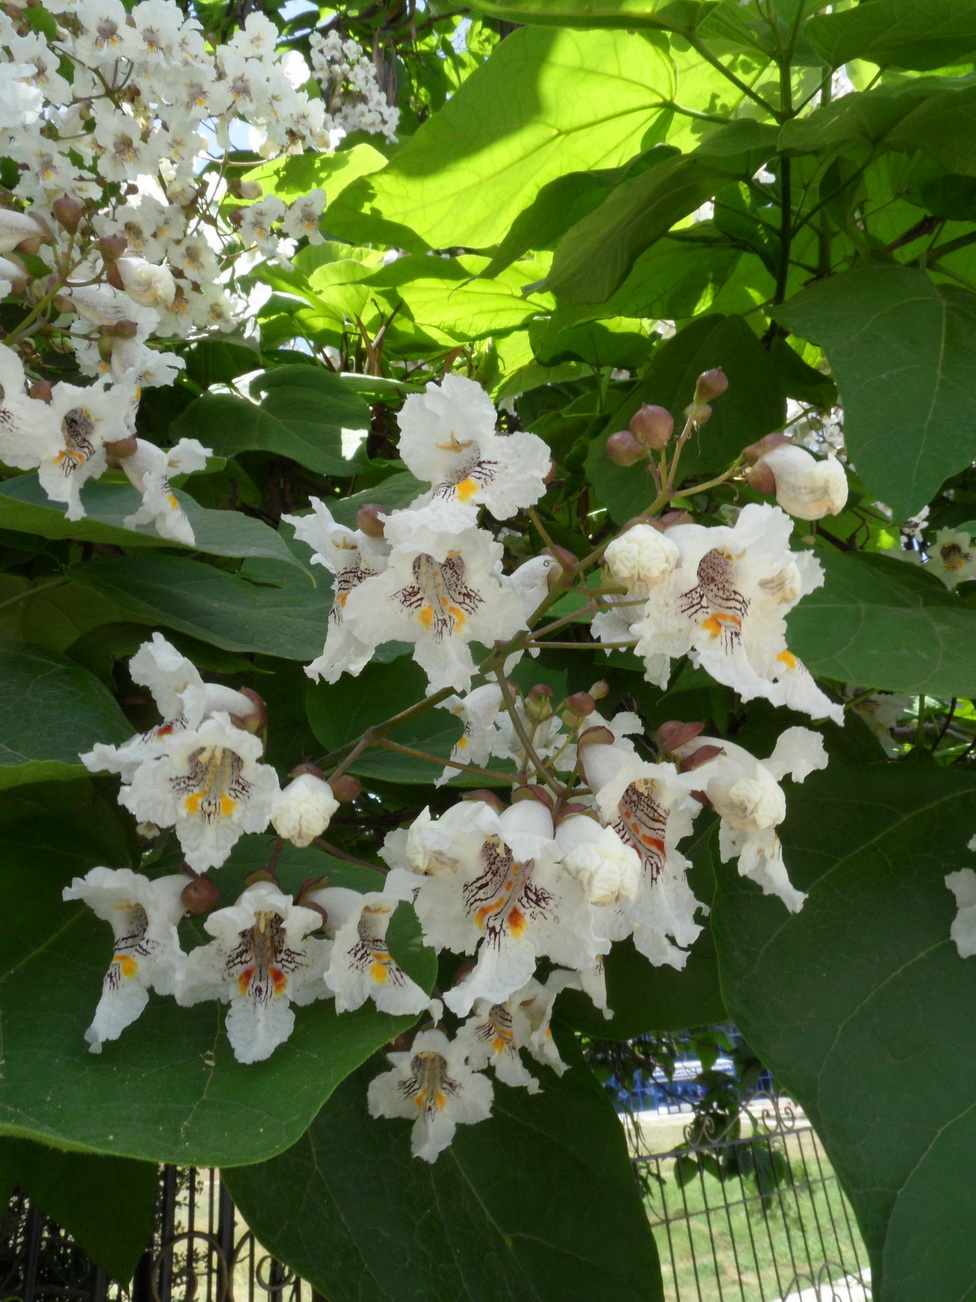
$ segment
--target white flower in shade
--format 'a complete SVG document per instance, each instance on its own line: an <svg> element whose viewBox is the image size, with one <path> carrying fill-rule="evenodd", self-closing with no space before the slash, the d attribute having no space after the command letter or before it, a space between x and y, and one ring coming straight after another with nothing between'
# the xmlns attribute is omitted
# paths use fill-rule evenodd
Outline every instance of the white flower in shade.
<svg viewBox="0 0 976 1302"><path fill-rule="evenodd" d="M465 1061L465 1044L457 1040L451 1042L443 1032L434 1029L419 1032L410 1051L387 1054L393 1069L371 1082L367 1096L370 1115L377 1117L414 1119L410 1148L414 1155L432 1163L449 1144L458 1124L473 1124L490 1116L493 1091L488 1077L471 1070Z"/></svg>
<svg viewBox="0 0 976 1302"><path fill-rule="evenodd" d="M303 1005L328 996L323 977L331 946L328 941L309 936L323 924L319 912L297 905L270 882L258 882L248 887L234 905L215 911L204 920L204 927L214 940L192 951L187 960L185 977L177 993L178 1003L188 1006L213 997L229 1003L225 1027L236 1059L244 1064L264 1060L290 1036L296 1018L290 1004Z"/></svg>
<svg viewBox="0 0 976 1302"><path fill-rule="evenodd" d="M242 717L250 716L255 704L244 694L221 685L205 683L193 664L157 632L149 642L143 643L129 662L129 672L133 682L149 688L163 721L160 725L132 738L118 747L97 742L92 750L79 757L92 772L108 771L120 774L124 783L129 783L143 763L165 753L171 737L189 728L196 728L209 715L218 710Z"/></svg>
<svg viewBox="0 0 976 1302"><path fill-rule="evenodd" d="M41 461L38 467L38 479L50 499L65 504L67 520L82 519L85 514L80 495L81 488L88 479L99 476L106 469L107 459L103 444L125 438L129 434L138 397L127 385L108 388L100 381L85 389L63 383L54 385L50 410L60 434L57 450Z"/></svg>
<svg viewBox="0 0 976 1302"><path fill-rule="evenodd" d="M545 493L545 479L550 470L550 452L543 440L522 430L506 436L495 433L495 407L479 384L460 376L447 374L440 385L430 382L423 394L408 395L398 416L400 431L399 452L406 465L417 478L432 484L432 499L472 507L483 504L497 520L505 520L523 508L534 505Z"/></svg>
<svg viewBox="0 0 976 1302"><path fill-rule="evenodd" d="M636 948L654 963L682 967L687 957L686 950L702 929L695 921L695 913L702 907L687 884L686 876L690 863L678 848L679 842L691 834L694 816L701 809L690 793L692 784L670 764L645 762L638 757L631 744L618 741L612 745L599 743L584 747L581 760L602 821L615 832L624 846L634 851L640 862L640 882L632 900L621 891L618 902L603 907L616 914L616 926L609 918L603 925L614 940L632 932Z"/></svg>
<svg viewBox="0 0 976 1302"><path fill-rule="evenodd" d="M469 644L473 639L487 645L513 636L523 625L522 604L518 594L499 572L502 548L487 532L472 526L457 532L432 528L412 510L392 514L385 523L385 535L392 548L386 570L350 590L344 609L344 626L370 651L385 641L400 640L415 643L414 658L427 673L431 692L447 686L461 692L468 688L475 668Z"/></svg>
<svg viewBox="0 0 976 1302"><path fill-rule="evenodd" d="M826 767L827 757L820 735L801 727L792 727L781 735L770 758L759 761L741 746L716 738L700 736L678 748L678 755L689 755L702 745L721 747L722 753L691 771L697 788L704 791L721 819L719 846L723 863L737 856L739 874L757 882L766 894L776 894L793 913L800 909L806 897L790 884L776 828L786 817L786 797L779 783L788 772L799 783L813 771Z"/></svg>
<svg viewBox="0 0 976 1302"><path fill-rule="evenodd" d="M265 830L279 786L274 769L259 762L263 747L258 737L233 726L227 712L217 710L198 726L171 735L164 753L139 766L118 799L142 822L150 822L159 827L174 827L188 864L199 872L222 865L241 834Z"/></svg>
<svg viewBox="0 0 976 1302"><path fill-rule="evenodd" d="M964 530L940 529L936 533L934 542L927 547L928 561L927 570L936 575L950 588L956 587L959 583L976 578L976 548L971 535ZM919 553L913 551L899 553L904 557L918 557Z"/></svg>
<svg viewBox="0 0 976 1302"><path fill-rule="evenodd" d="M321 189L314 189L291 204L282 220L282 229L286 235L298 239L304 236L308 239L310 244L321 244L326 241L320 229L320 219L326 203L326 192Z"/></svg>
<svg viewBox="0 0 976 1302"><path fill-rule="evenodd" d="M309 845L326 830L339 803L327 781L310 773L300 773L274 797L271 812L271 823L279 835L301 848Z"/></svg>
<svg viewBox="0 0 976 1302"><path fill-rule="evenodd" d="M148 1002L148 990L153 989L163 995L173 994L181 980L185 959L178 942L177 925L185 910L180 895L189 881L183 874L151 879L127 869L115 870L96 866L83 878L75 878L62 894L65 901L82 900L91 907L97 916L111 924L115 939L114 955L102 983L102 992L93 1021L85 1033L91 1052L100 1053L104 1042L117 1039L123 1030L138 1018Z"/></svg>
<svg viewBox="0 0 976 1302"><path fill-rule="evenodd" d="M872 731L885 753L893 757L900 755L904 747L892 736L892 730L898 722L915 709L916 698L903 694L876 692L866 695L856 686L848 685L844 690L844 695L848 702L847 711L859 716Z"/></svg>
<svg viewBox="0 0 976 1302"><path fill-rule="evenodd" d="M12 252L24 241L30 241L40 239L50 241L50 232L43 221L28 213L21 213L11 209L2 209L0 213L0 253Z"/></svg>
<svg viewBox="0 0 976 1302"><path fill-rule="evenodd" d="M441 876L449 879L455 876L461 863L477 857L486 838L497 833L497 813L482 801L465 801L453 806L435 820L431 817L429 808L425 808L407 829L399 829L387 835L379 855L392 868L386 880L385 892L398 898L411 899L425 877Z"/></svg>
<svg viewBox="0 0 976 1302"><path fill-rule="evenodd" d="M556 830L556 840L563 852L562 864L579 882L588 900L595 905L609 905L635 899L641 882L642 868L641 858L633 847L625 844L617 832L583 813L563 818Z"/></svg>
<svg viewBox="0 0 976 1302"><path fill-rule="evenodd" d="M387 945L386 933L399 900L381 892L361 893L340 887L328 887L312 892L307 898L325 910L327 915L326 931L334 939L329 964L325 972L325 983L335 996L336 1011L341 1012L354 1010L371 998L379 1010L392 1014L417 1014L428 1006L430 998L394 960Z"/></svg>
<svg viewBox="0 0 976 1302"><path fill-rule="evenodd" d="M333 600L323 654L308 665L305 672L312 678L323 678L328 682L335 682L342 673L358 674L371 658L375 645L362 642L346 625L344 615L346 603L351 593L363 582L379 574L385 567L390 547L385 542L337 523L321 499L311 498L312 514L304 517L283 516L282 520L294 527L296 537L313 549L312 563L323 565L335 575Z"/></svg>
<svg viewBox="0 0 976 1302"><path fill-rule="evenodd" d="M118 259L115 264L126 293L137 303L147 307L166 306L171 304L176 295L176 281L168 267L154 264L140 257L129 255Z"/></svg>
<svg viewBox="0 0 976 1302"><path fill-rule="evenodd" d="M476 1071L490 1065L499 1080L513 1087L524 1087L531 1093L537 1093L540 1087L539 1082L527 1069L522 1061L520 1051L522 1045L516 1031L516 1012L522 990L503 1003L492 1004L486 999L475 1000L473 1015L460 1027L456 1042L465 1046L468 1065ZM519 1018L519 1030L528 1030L528 1019L524 1015Z"/></svg>
<svg viewBox="0 0 976 1302"><path fill-rule="evenodd" d="M56 417L47 404L26 395L25 388L25 372L19 356L10 348L0 345L0 461L9 466L27 470L34 469L43 461L56 457L62 446L62 439Z"/></svg>
<svg viewBox="0 0 976 1302"><path fill-rule="evenodd" d="M764 467L772 476L775 484L774 493L778 505L794 518L813 520L840 513L846 504L848 495L848 482L843 466L833 455L819 460L804 449L794 444L783 444L766 451L755 465L754 473L761 475Z"/></svg>
<svg viewBox="0 0 976 1302"><path fill-rule="evenodd" d="M957 913L950 930L950 936L955 944L960 957L966 958L976 954L976 872L967 868L945 875L945 885L954 894L957 906Z"/></svg>
<svg viewBox="0 0 976 1302"><path fill-rule="evenodd" d="M463 698L452 696L440 703L438 708L447 710L462 722L463 731L459 739L453 745L450 758L457 763L483 766L491 756L495 737L494 723L502 706L501 689L495 684L487 684L476 689ZM458 774L459 769L448 764L434 784L439 786Z"/></svg>
<svg viewBox="0 0 976 1302"><path fill-rule="evenodd" d="M757 698L843 723L843 710L817 687L808 671L787 647L785 616L802 597L824 583L819 562L809 552L795 554L788 550L793 521L776 506L747 504L733 526L678 525L667 532L682 552L680 562L647 603L642 618L632 629L639 638L637 653L645 658L648 678L666 686L670 659L686 654L719 682L734 688L746 700Z"/></svg>
<svg viewBox="0 0 976 1302"><path fill-rule="evenodd" d="M123 520L125 527L131 528L153 521L159 536L191 547L196 542L192 527L170 486L170 476L202 470L212 452L194 439L182 439L170 449L162 450L142 439L137 439L134 454L120 459L120 464L131 483L142 495L142 506Z"/></svg>

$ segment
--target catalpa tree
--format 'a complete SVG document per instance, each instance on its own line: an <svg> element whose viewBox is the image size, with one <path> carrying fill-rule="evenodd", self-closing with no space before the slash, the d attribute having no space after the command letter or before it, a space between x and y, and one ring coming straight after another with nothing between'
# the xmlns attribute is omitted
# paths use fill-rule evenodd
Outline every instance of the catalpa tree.
<svg viewBox="0 0 976 1302"><path fill-rule="evenodd" d="M3 875L10 920L2 964L1 1165L123 1280L147 1241L158 1162L217 1166L261 1242L331 1299L661 1298L660 1270L620 1126L579 1045L733 1019L816 1125L857 1214L882 1302L947 1302L976 1290L972 1012L976 990L976 668L976 487L972 425L976 321L976 150L969 125L976 88L976 5L876 0L836 9L807 0L485 0L475 9L244 7L162 0L13 0L0 16L0 325Z"/></svg>

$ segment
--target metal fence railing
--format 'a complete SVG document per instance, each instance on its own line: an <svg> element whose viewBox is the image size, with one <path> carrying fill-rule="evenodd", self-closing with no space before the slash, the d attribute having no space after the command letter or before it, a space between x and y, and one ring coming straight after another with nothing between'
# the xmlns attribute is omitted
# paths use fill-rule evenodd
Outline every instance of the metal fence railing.
<svg viewBox="0 0 976 1302"><path fill-rule="evenodd" d="M867 1257L854 1217L813 1128L786 1109L767 1110L756 1102L725 1135L703 1137L688 1126L685 1142L659 1154L639 1150L634 1162L661 1258L668 1302L870 1302L870 1276ZM642 1132L645 1144L654 1133Z"/></svg>

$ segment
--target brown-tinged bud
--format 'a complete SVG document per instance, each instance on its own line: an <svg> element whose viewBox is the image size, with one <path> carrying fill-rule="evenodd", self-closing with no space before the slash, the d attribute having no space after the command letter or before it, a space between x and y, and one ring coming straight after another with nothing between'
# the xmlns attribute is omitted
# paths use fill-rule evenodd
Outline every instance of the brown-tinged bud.
<svg viewBox="0 0 976 1302"><path fill-rule="evenodd" d="M599 725L587 729L580 734L577 740L577 748L583 748L590 745L597 744L613 745L617 739L607 726Z"/></svg>
<svg viewBox="0 0 976 1302"><path fill-rule="evenodd" d="M305 896L314 891L326 888L330 885L330 879L328 875L325 875L308 877L302 884L297 893L297 902L305 906Z"/></svg>
<svg viewBox="0 0 976 1302"><path fill-rule="evenodd" d="M701 746L680 760L678 767L681 772L689 772L707 763L725 753L722 747L708 744Z"/></svg>
<svg viewBox="0 0 976 1302"><path fill-rule="evenodd" d="M341 774L337 777L327 781L336 799L340 804L353 802L362 794L362 784L358 779L349 774Z"/></svg>
<svg viewBox="0 0 976 1302"><path fill-rule="evenodd" d="M245 887L246 887L262 882L266 882L276 886L280 886L277 876L270 869L260 868L249 873L243 878Z"/></svg>
<svg viewBox="0 0 976 1302"><path fill-rule="evenodd" d="M674 720L663 723L654 733L654 740L657 747L661 752L668 754L691 741L702 733L705 726L704 722L694 723L688 723Z"/></svg>
<svg viewBox="0 0 976 1302"><path fill-rule="evenodd" d="M647 458L647 449L640 444L628 430L620 430L609 436L606 443L607 456L616 465L623 467L632 466Z"/></svg>
<svg viewBox="0 0 976 1302"><path fill-rule="evenodd" d="M328 911L323 907L312 900L303 898L300 895L297 902L300 906L311 910L320 916L321 922L318 930L322 930L327 926L329 918Z"/></svg>
<svg viewBox="0 0 976 1302"><path fill-rule="evenodd" d="M247 212L247 208L237 208L230 211L227 215L227 219L232 226L236 228L241 225Z"/></svg>
<svg viewBox="0 0 976 1302"><path fill-rule="evenodd" d="M591 808L581 802L570 802L563 806L556 819L557 825L569 817L582 816L587 816L591 818L595 821L599 821L595 811Z"/></svg>
<svg viewBox="0 0 976 1302"><path fill-rule="evenodd" d="M692 403L685 410L685 415L693 420L698 427L703 424L712 416L712 409L710 405L706 403Z"/></svg>
<svg viewBox="0 0 976 1302"><path fill-rule="evenodd" d="M124 319L109 325L102 327L105 334L111 337L122 339L132 339L138 334L138 325L134 322L128 319Z"/></svg>
<svg viewBox="0 0 976 1302"><path fill-rule="evenodd" d="M121 291L125 288L121 273L116 262L112 262L107 264L105 275L106 282L114 288Z"/></svg>
<svg viewBox="0 0 976 1302"><path fill-rule="evenodd" d="M294 778L307 773L321 780L325 780L325 775L316 765L309 761L305 761L295 766L288 774L289 778Z"/></svg>
<svg viewBox="0 0 976 1302"><path fill-rule="evenodd" d="M76 233L86 211L85 205L67 195L63 195L53 202L51 211L56 221L70 234Z"/></svg>
<svg viewBox="0 0 976 1302"><path fill-rule="evenodd" d="M608 683L604 680L598 680L590 686L587 693L596 701L604 699L609 695L610 688Z"/></svg>
<svg viewBox="0 0 976 1302"><path fill-rule="evenodd" d="M50 404L53 399L53 382L46 380L39 380L30 385L29 392L30 397L44 402Z"/></svg>
<svg viewBox="0 0 976 1302"><path fill-rule="evenodd" d="M114 336L108 333L104 329L99 332L97 346L100 359L105 363L110 364L112 359L114 343Z"/></svg>
<svg viewBox="0 0 976 1302"><path fill-rule="evenodd" d="M693 523L695 518L687 511L682 510L665 513L658 522L659 526L663 531L676 525Z"/></svg>
<svg viewBox="0 0 976 1302"><path fill-rule="evenodd" d="M659 405L643 404L629 422L629 430L637 442L646 449L659 450L665 448L674 433L674 420L668 411Z"/></svg>
<svg viewBox="0 0 976 1302"><path fill-rule="evenodd" d="M525 709L527 714L536 721L542 721L551 717L553 712L550 702L553 691L551 687L545 684L537 684L530 689L525 698Z"/></svg>
<svg viewBox="0 0 976 1302"><path fill-rule="evenodd" d="M496 793L488 789L476 789L463 792L461 796L462 801L475 801L484 803L490 806L496 813L500 814L505 810L505 805Z"/></svg>
<svg viewBox="0 0 976 1302"><path fill-rule="evenodd" d="M587 692L577 692L564 699L563 706L563 717L569 726L576 726L584 719L593 713L596 707L596 703L593 697Z"/></svg>
<svg viewBox="0 0 976 1302"><path fill-rule="evenodd" d="M107 264L115 261L125 253L128 244L126 236L118 233L100 237L96 242L96 246Z"/></svg>
<svg viewBox="0 0 976 1302"><path fill-rule="evenodd" d="M237 690L252 702L253 709L245 714L235 714L231 716L233 724L245 731L255 734L263 729L267 723L267 712L265 702L254 689L247 687L242 687Z"/></svg>
<svg viewBox="0 0 976 1302"><path fill-rule="evenodd" d="M776 480L772 469L763 460L747 469L744 475L745 482L758 493L772 495L776 493Z"/></svg>
<svg viewBox="0 0 976 1302"><path fill-rule="evenodd" d="M512 805L529 800L544 804L548 810L552 811L554 807L554 801L550 792L545 788L537 784L528 784L514 789L511 798Z"/></svg>
<svg viewBox="0 0 976 1302"><path fill-rule="evenodd" d="M549 573L547 582L549 587L551 588L562 581L566 573L571 573L579 563L579 558L569 550L557 545L544 548L541 554L557 560L562 568L561 570L554 567Z"/></svg>
<svg viewBox="0 0 976 1302"><path fill-rule="evenodd" d="M556 474L556 465L553 459L550 457L549 467L543 479L543 483L547 485L551 484Z"/></svg>
<svg viewBox="0 0 976 1302"><path fill-rule="evenodd" d="M199 916L214 909L219 904L219 891L215 884L204 874L197 874L189 881L181 893L181 899L186 915L193 917Z"/></svg>
<svg viewBox="0 0 976 1302"><path fill-rule="evenodd" d="M694 401L696 405L709 402L727 392L729 382L721 368L714 368L699 375L696 385Z"/></svg>
<svg viewBox="0 0 976 1302"><path fill-rule="evenodd" d="M769 434L745 447L742 452L743 459L751 465L755 465L765 454L773 448L792 443L791 437L782 433Z"/></svg>
<svg viewBox="0 0 976 1302"><path fill-rule="evenodd" d="M130 435L122 439L107 442L103 445L109 457L118 461L126 459L134 454L137 450L138 441L136 435Z"/></svg>
<svg viewBox="0 0 976 1302"><path fill-rule="evenodd" d="M389 514L385 509L375 504L369 503L358 507L356 513L356 524L358 529L367 536L377 539L383 538L385 521Z"/></svg>

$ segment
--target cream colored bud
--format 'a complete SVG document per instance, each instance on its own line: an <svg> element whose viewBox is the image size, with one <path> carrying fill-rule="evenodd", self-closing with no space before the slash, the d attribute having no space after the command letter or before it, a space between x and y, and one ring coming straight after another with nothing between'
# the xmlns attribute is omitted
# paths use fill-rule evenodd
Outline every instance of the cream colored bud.
<svg viewBox="0 0 976 1302"><path fill-rule="evenodd" d="M773 448L756 464L756 471L765 466L772 474L775 482L775 495L778 505L789 514L799 519L814 520L829 515L836 515L845 508L848 495L848 484L843 465L833 457L819 460L802 448L792 444Z"/></svg>

